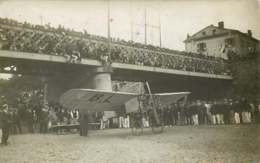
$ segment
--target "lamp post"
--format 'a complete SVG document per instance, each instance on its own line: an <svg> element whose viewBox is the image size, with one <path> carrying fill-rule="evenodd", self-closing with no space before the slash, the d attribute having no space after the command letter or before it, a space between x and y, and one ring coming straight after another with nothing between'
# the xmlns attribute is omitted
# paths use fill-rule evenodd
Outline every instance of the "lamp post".
<svg viewBox="0 0 260 163"><path fill-rule="evenodd" d="M110 46L111 37L110 32L110 20L111 22L110 13L110 4L109 0L107 0L107 33L108 43L107 41L108 45L108 54L110 58L111 47Z"/></svg>

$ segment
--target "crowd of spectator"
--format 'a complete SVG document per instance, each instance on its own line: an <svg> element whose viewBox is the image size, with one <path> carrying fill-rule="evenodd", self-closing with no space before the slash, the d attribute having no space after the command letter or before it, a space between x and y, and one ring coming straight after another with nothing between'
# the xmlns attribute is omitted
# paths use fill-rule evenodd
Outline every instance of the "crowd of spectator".
<svg viewBox="0 0 260 163"><path fill-rule="evenodd" d="M109 45L108 44L108 39L105 37L88 34L87 31L81 32L77 32L72 29L67 29L61 26L57 28L51 27L50 24L44 25L33 25L27 22L21 23L11 19L4 18L0 18L0 49L7 50L36 53L54 55L64 56L69 63L76 63L81 61L81 58L93 59L102 61L102 63L108 64L115 62L140 65L145 66L149 66L195 72L200 72L212 74L226 74L228 73L225 60L211 56L206 56L201 54L197 54L163 48L151 45L146 45L134 42L111 38Z"/></svg>
<svg viewBox="0 0 260 163"><path fill-rule="evenodd" d="M16 97L13 98L17 99L11 103L9 101L9 104L4 96L1 97L0 102L2 106L7 104L8 111L10 115L9 121L11 122L11 133L17 134L18 133L22 133L24 126L28 132L32 133L34 132L36 128L41 132L45 132L47 129L47 123L45 123L46 119L48 118L47 109L43 104L43 92L40 90L34 90L36 91L27 92L23 92Z"/></svg>
<svg viewBox="0 0 260 163"><path fill-rule="evenodd" d="M50 104L49 107L49 127L53 126L54 125L59 125L74 124L78 124L79 116L79 111L76 109L68 109L64 108L58 104Z"/></svg>
<svg viewBox="0 0 260 163"><path fill-rule="evenodd" d="M190 125L211 124L215 125L220 124L232 124L255 123L259 123L259 113L260 109L258 105L248 101L244 99L239 100L225 99L220 100L210 101L200 101L200 100L189 102L183 105L175 104L169 107L164 109L163 113L165 125Z"/></svg>
<svg viewBox="0 0 260 163"><path fill-rule="evenodd" d="M260 123L260 104L255 104L244 99L239 100L225 99L220 99L222 100L204 101L199 100L193 101L189 101L185 103L175 103L171 105L164 108L160 108L157 112L164 126L189 125L220 125L241 124ZM101 129L108 128L128 128L135 127L136 121L140 121L140 125L144 127L151 127L151 116L148 110L144 110L139 113L131 113L119 114L118 116L104 119L104 117L99 119L101 122Z"/></svg>
<svg viewBox="0 0 260 163"><path fill-rule="evenodd" d="M44 104L43 95L43 90L37 90L29 92L22 92L16 99L14 103L8 103L3 95L0 100L1 102L1 109L3 105L7 105L9 114L10 115L9 120L11 124L10 132L13 134L17 134L25 132L34 133L47 133L50 127L55 125L59 125L78 124L79 120L79 111L76 109L67 109L62 107L56 103Z"/></svg>
<svg viewBox="0 0 260 163"><path fill-rule="evenodd" d="M203 101L199 100L177 103L171 105L163 108L157 108L158 115L160 116L164 126L185 125L214 125L233 124L260 123L260 105L256 103L250 102L245 99L238 100L226 99L210 101ZM43 97L41 89L31 92L26 92L17 98L17 103L9 105L9 109L11 126L11 133L16 134L25 132L36 133L34 132L46 133L53 126L79 125L81 116L79 110L75 109L67 109L56 103L43 104ZM136 122L136 116L138 116L141 121L143 127L151 127L151 116L145 106L143 111L139 113L132 113L120 112L114 117L108 117L104 116L104 112L92 112L87 114L88 118L88 123L94 125L89 125L89 128L95 129L116 128L131 128Z"/></svg>
<svg viewBox="0 0 260 163"><path fill-rule="evenodd" d="M2 113L3 108L7 108L8 114L8 121L10 128L10 134L32 133L45 133L49 132L52 127L55 126L79 125L81 118L82 118L78 109L70 108L70 109L62 107L59 103L49 102L51 103L44 103L43 90L35 90L33 91L21 92L18 96L14 97L16 99L11 102L7 100L5 96L1 96L0 101L0 125L1 127ZM88 113L88 119L90 124L95 123L100 124L103 114L99 112ZM78 127L75 128L78 129Z"/></svg>

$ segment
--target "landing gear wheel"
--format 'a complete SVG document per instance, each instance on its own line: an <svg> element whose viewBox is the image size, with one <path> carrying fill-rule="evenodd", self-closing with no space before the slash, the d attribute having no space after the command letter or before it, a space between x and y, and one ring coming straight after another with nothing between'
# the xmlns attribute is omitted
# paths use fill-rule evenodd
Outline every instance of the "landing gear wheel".
<svg viewBox="0 0 260 163"><path fill-rule="evenodd" d="M162 123L160 124L156 124L151 126L152 130L152 131L154 134L158 134L162 133L164 129L164 125Z"/></svg>
<svg viewBox="0 0 260 163"><path fill-rule="evenodd" d="M163 132L164 126L161 114L157 111L155 111L151 110L149 115L150 123L151 129L152 127L152 132L155 134L159 134ZM157 122L156 117L157 116L159 122ZM156 114L158 115L155 115Z"/></svg>
<svg viewBox="0 0 260 163"><path fill-rule="evenodd" d="M139 136L143 134L143 128L142 117L141 113L133 113L131 116L131 124L130 122L131 126L131 132L133 136Z"/></svg>

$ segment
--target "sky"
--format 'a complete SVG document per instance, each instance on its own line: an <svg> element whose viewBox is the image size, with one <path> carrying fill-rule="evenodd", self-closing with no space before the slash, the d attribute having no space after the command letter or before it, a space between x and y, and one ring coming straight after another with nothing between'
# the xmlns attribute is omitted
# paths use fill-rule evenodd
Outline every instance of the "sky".
<svg viewBox="0 0 260 163"><path fill-rule="evenodd" d="M184 41L188 32L190 35L211 24L217 25L219 21L224 21L227 28L231 28L246 32L251 29L255 38L260 39L260 0L174 0L146 0L141 1L133 0L109 0L111 23L111 36L128 40L132 38L135 41L144 43L144 17L146 9L147 35L147 43L155 45L159 45L159 28L150 26L157 26L161 25L161 34L162 46L177 50L184 50ZM19 21L26 21L35 24L45 24L49 23L56 28L60 24L68 28L72 28L79 31L86 30L92 34L107 36L107 18L108 0L70 0L33 0L0 0L0 17L6 17L15 19Z"/></svg>

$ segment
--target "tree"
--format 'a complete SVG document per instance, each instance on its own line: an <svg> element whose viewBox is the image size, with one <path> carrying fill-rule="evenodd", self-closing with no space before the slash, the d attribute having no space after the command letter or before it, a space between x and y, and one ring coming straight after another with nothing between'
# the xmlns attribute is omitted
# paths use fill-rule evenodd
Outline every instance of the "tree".
<svg viewBox="0 0 260 163"><path fill-rule="evenodd" d="M242 98L242 97L246 98L250 100L255 100L258 98L259 94L259 62L258 60L259 54L255 52L256 53L250 53L246 55L238 55L232 52L228 52L229 63L229 67L231 71L233 78L233 86L232 91L233 89L233 95L237 98Z"/></svg>
<svg viewBox="0 0 260 163"><path fill-rule="evenodd" d="M43 85L41 80L39 77L27 76L18 76L16 75L11 78L12 79L6 80L0 80L0 95L5 97L6 101L10 104L15 104L16 101L17 103L17 98L24 92L31 92L35 90L39 90L42 89Z"/></svg>

